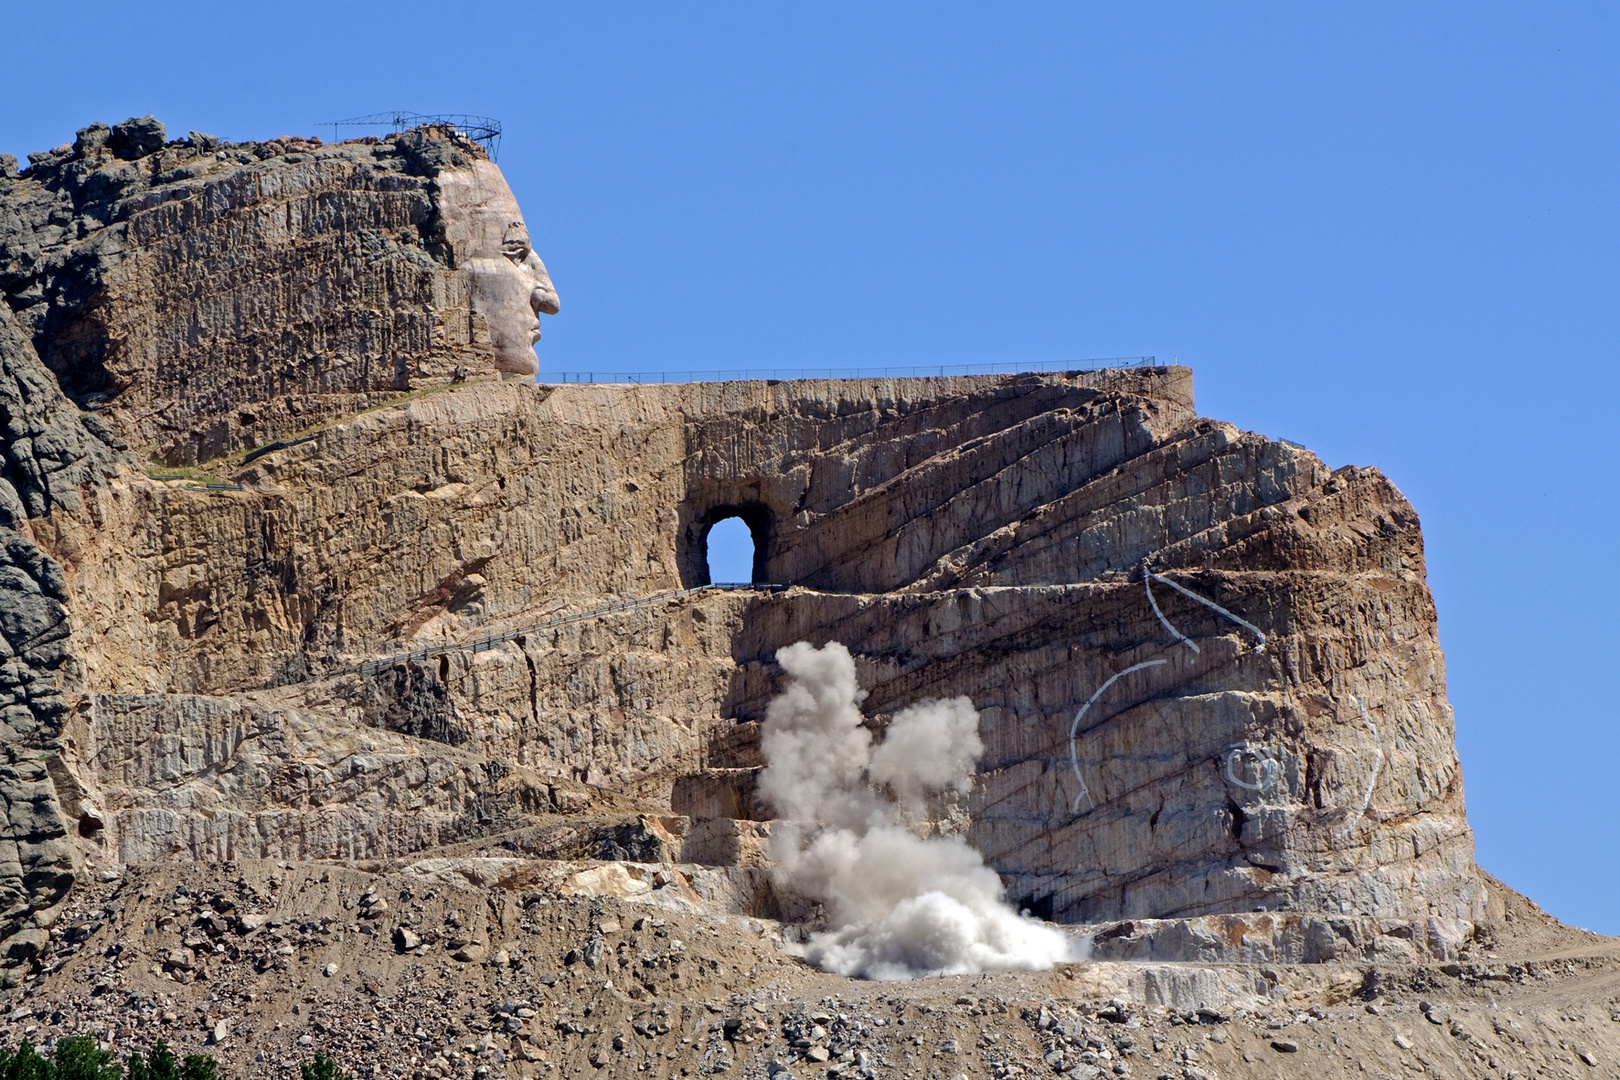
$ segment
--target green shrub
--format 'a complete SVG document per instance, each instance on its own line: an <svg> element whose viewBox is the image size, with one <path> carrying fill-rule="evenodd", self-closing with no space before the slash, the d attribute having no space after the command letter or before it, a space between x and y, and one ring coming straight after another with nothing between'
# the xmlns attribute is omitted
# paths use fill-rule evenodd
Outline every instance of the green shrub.
<svg viewBox="0 0 1620 1080"><path fill-rule="evenodd" d="M127 1067L128 1080L178 1080L179 1072L179 1065L164 1041L159 1040L152 1049L149 1055L144 1057L138 1051L130 1056Z"/></svg>
<svg viewBox="0 0 1620 1080"><path fill-rule="evenodd" d="M219 1072L216 1060L211 1056L199 1054L185 1056L181 1065L180 1080L230 1080Z"/></svg>
<svg viewBox="0 0 1620 1080"><path fill-rule="evenodd" d="M322 1053L317 1052L313 1063L300 1065L302 1080L350 1080L350 1078L338 1068L336 1063Z"/></svg>
<svg viewBox="0 0 1620 1080"><path fill-rule="evenodd" d="M39 1054L26 1039L15 1050L0 1045L0 1080L121 1080L125 1073L112 1052L99 1049L93 1036L83 1035L58 1040L49 1059ZM190 1054L178 1060L164 1042L159 1039L147 1056L137 1052L130 1056L127 1066L127 1080L232 1080L221 1072L216 1059L206 1054ZM301 1066L306 1080L349 1080L330 1059L317 1052L314 1064Z"/></svg>
<svg viewBox="0 0 1620 1080"><path fill-rule="evenodd" d="M219 1072L217 1061L213 1057L203 1054L190 1054L178 1062L164 1041L159 1040L145 1058L138 1052L130 1056L128 1067L128 1080L229 1080ZM67 1080L59 1076L56 1080Z"/></svg>

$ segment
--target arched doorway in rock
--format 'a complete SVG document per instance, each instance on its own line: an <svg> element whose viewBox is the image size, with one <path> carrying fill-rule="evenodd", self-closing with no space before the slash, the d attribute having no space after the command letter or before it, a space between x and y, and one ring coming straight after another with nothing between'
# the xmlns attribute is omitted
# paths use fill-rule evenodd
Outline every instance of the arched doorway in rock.
<svg viewBox="0 0 1620 1080"><path fill-rule="evenodd" d="M766 582L771 514L762 505L722 505L705 513L688 529L687 586L715 583Z"/></svg>

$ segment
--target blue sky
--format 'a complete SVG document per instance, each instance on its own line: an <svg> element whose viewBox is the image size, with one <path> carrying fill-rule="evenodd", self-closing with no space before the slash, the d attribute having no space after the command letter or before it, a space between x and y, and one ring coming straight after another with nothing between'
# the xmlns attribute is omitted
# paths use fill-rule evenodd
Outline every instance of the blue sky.
<svg viewBox="0 0 1620 1080"><path fill-rule="evenodd" d="M1620 301L1620 6L1592 4L635 5L459 4L42 4L0 0L8 89L0 109L0 151L21 155L70 140L77 126L153 111L177 134L193 128L236 139L317 132L316 122L392 108L494 115L506 126L500 158L564 300L539 349L546 369L588 371L1038 361L1147 354L1193 366L1203 413L1311 446L1331 464L1377 465L1396 481L1422 514L1480 863L1566 921L1620 934L1620 737L1613 689L1617 480L1612 462Z"/></svg>

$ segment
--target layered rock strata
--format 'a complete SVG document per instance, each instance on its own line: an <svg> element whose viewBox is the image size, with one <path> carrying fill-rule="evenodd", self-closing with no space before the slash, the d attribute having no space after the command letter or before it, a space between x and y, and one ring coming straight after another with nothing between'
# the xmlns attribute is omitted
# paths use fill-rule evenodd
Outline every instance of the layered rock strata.
<svg viewBox="0 0 1620 1080"><path fill-rule="evenodd" d="M31 373L7 381L9 513L18 520L17 591L19 677L8 798L49 812L10 817L19 852L7 929L18 933L73 880L76 852L116 861L395 858L498 833L547 853L759 864L768 808L754 796L755 724L776 687L775 649L798 640L844 642L856 655L874 724L922 697L970 696L988 753L958 821L1023 906L1060 922L1113 923L1107 947L1156 957L1250 934L1230 955L1377 956L1456 947L1487 912L1468 827L1417 516L1374 469L1329 469L1311 452L1196 416L1185 368L924 379L547 387L495 378L501 367L454 249L435 246L437 171L489 167L455 134L427 130L377 144L211 146L200 135L127 159L93 133L0 185L0 278L18 330L0 335L7 365ZM704 585L707 528L742 516L758 540L757 578L790 587L761 593L691 592L565 624L557 617ZM368 674L340 674L361 662L415 649L417 657ZM198 466L191 479L135 465L146 455Z"/></svg>

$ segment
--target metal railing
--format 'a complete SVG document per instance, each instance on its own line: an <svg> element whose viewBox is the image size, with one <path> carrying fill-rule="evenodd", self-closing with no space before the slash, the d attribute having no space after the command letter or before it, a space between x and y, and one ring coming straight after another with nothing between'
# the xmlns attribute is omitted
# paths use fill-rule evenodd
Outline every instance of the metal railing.
<svg viewBox="0 0 1620 1080"><path fill-rule="evenodd" d="M613 372L541 372L535 377L538 383L546 385L585 383L622 383L645 384L761 380L905 378L1077 371L1154 366L1155 356L1136 356L1078 360L930 365L891 367L764 368L675 371Z"/></svg>
<svg viewBox="0 0 1620 1080"><path fill-rule="evenodd" d="M206 480L189 472L149 468L144 471L150 479L161 482L186 481L196 486L190 490L202 489L211 492L240 491L244 488L238 484L221 481Z"/></svg>

